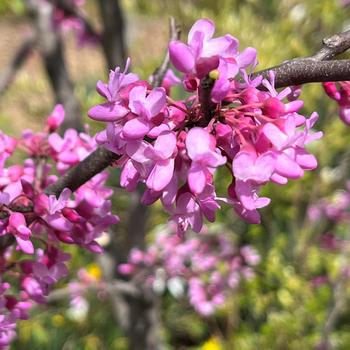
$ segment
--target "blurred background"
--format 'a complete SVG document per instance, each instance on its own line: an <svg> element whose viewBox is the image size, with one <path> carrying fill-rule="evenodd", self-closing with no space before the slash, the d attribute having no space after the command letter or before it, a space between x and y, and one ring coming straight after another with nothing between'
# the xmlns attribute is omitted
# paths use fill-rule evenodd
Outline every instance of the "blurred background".
<svg viewBox="0 0 350 350"><path fill-rule="evenodd" d="M312 145L311 150L319 159L319 168L282 188L272 184L266 190L273 202L262 211L262 225L247 225L234 216L231 209L223 207L218 216L218 231L228 232L236 246L252 245L260 255L262 261L254 268L255 276L241 283L228 296L225 306L209 317L204 317L195 312L185 297L175 297L168 291L146 291L151 294L146 301L121 294L109 295L92 290L85 293L83 298L75 301L65 294L53 298L48 305L36 307L32 312L32 318L19 324L18 338L10 349L66 350L187 349L218 350L223 349L255 350L284 349L350 349L350 291L349 222L328 213L339 209L349 211L341 200L346 194L346 183L350 176L349 130L337 117L337 106L324 93L321 84L311 84L304 87L301 97L305 102L304 115L316 110L321 116L316 128L324 131L324 138ZM218 35L229 33L239 39L241 49L251 45L258 50L259 68L263 69L296 57L312 55L320 46L323 38L350 28L350 8L346 1L334 0L303 1L299 0L152 0L97 0L75 1L80 14L92 26L88 36L79 35L79 25L63 23L56 42L53 62L50 50L41 41L34 48L31 44L33 36L43 34L43 28L37 26L40 10L30 7L31 0L0 0L0 128L11 135L19 135L24 128L40 129L43 121L53 108L57 100L63 102L68 110L70 126L79 127L89 124L91 134L102 129L102 125L90 122L86 114L88 108L101 101L95 90L96 80L107 80L108 67L123 66L126 57L132 57L132 70L146 80L163 59L168 40L168 18L173 15L181 26L183 40L195 20L206 17L215 21ZM127 280L117 274L117 264L125 261L132 247L143 248L150 243L167 219L157 206L147 209L138 204L138 193L131 195L118 187L120 174L114 169L110 181L115 190L114 207L122 221L106 239L106 254L99 258L76 248L69 249L73 257L70 266L70 281L92 280L96 281ZM12 61L22 47L20 60ZM52 73L52 66L61 71ZM329 208L326 214L319 208ZM108 48L108 41L116 46ZM117 47L118 55L111 54Z"/></svg>

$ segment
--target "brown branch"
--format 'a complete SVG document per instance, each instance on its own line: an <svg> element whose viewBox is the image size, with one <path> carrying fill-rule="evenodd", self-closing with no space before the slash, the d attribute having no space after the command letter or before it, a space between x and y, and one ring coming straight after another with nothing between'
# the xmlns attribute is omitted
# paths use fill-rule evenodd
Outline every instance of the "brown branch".
<svg viewBox="0 0 350 350"><path fill-rule="evenodd" d="M333 59L336 56L346 51L350 48L350 30L347 31L333 35L333 36L323 39L323 46L312 58L320 61Z"/></svg>
<svg viewBox="0 0 350 350"><path fill-rule="evenodd" d="M308 83L335 81L341 81L350 80L350 60L331 60L332 58L345 52L350 48L350 30L336 34L328 38L323 39L323 46L317 53L312 56L303 58L299 58L289 61L277 66L273 67L254 73L253 76L263 75L267 79L271 71L275 71L275 87L277 88L289 86L300 85Z"/></svg>
<svg viewBox="0 0 350 350"><path fill-rule="evenodd" d="M46 194L53 194L57 196L61 193L63 189L67 187L73 192L89 180L94 176L102 171L111 164L115 161L121 157L118 155L101 147L99 147L86 158L78 164L72 168L59 178L57 182L49 186L46 190Z"/></svg>
<svg viewBox="0 0 350 350"><path fill-rule="evenodd" d="M300 85L308 83L314 83L334 81L343 81L350 80L350 60L317 61L311 58L303 58L290 61L278 66L274 67L255 73L253 76L262 75L266 78L268 78L271 71L275 72L275 87L278 88L290 86Z"/></svg>
<svg viewBox="0 0 350 350"><path fill-rule="evenodd" d="M215 106L211 99L211 92L213 88L215 81L215 80L209 77L204 77L206 78L201 79L200 84L198 91L201 113L203 117L204 118L200 120L199 126L204 126L208 125L212 117Z"/></svg>
<svg viewBox="0 0 350 350"><path fill-rule="evenodd" d="M34 34L24 40L15 53L11 61L7 67L1 72L0 79L0 95L2 95L10 85L14 79L16 74L21 67L30 55L34 46L36 40Z"/></svg>

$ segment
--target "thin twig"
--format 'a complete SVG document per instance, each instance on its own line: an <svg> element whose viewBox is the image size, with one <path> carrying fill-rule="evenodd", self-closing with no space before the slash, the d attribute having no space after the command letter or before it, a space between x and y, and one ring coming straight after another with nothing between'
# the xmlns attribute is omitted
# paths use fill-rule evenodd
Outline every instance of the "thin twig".
<svg viewBox="0 0 350 350"><path fill-rule="evenodd" d="M83 285L74 288L66 287L52 291L48 297L48 302L56 302L71 296L75 294L80 294L88 292L97 292L102 290L107 292L111 294L117 293L121 293L130 296L135 297L139 297L141 294L140 289L129 281L116 280L109 283L104 282L101 284L97 283L91 284L87 286Z"/></svg>
<svg viewBox="0 0 350 350"><path fill-rule="evenodd" d="M167 48L166 53L164 59L162 63L159 68L157 68L152 77L152 86L154 87L159 86L161 85L165 75L170 65L170 59L168 50ZM176 23L175 19L172 17L170 17L169 22L169 30L170 36L169 41L174 41L179 40L181 32L180 28Z"/></svg>

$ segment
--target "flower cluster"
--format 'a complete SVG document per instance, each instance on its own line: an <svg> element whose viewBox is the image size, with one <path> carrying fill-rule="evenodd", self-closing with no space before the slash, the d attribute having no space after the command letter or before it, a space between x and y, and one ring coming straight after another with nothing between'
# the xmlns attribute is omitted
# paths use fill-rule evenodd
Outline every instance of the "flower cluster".
<svg viewBox="0 0 350 350"><path fill-rule="evenodd" d="M62 243L78 245L95 253L103 252L97 240L111 225L118 222L118 217L110 213L111 203L108 199L113 192L104 185L108 174L102 171L78 189L74 195L66 187L58 197L46 194L44 189L57 180L57 175L53 175L51 169L62 175L70 167L78 163L96 148L96 144L90 136L84 133L79 134L74 130L67 130L62 138L55 131L64 120L64 110L59 104L47 120L46 129L42 132L24 131L21 138L17 141L6 135L0 133L0 237L5 245L1 247L0 268L3 283L0 289L1 310L0 323L0 348L5 347L15 335L15 320L27 318L27 311L33 302L44 303L51 288L55 283L68 274L66 263L70 257L62 251ZM24 150L29 156L22 164L7 166L5 162L12 155L16 148ZM16 288L21 292L10 294L10 285L12 293Z"/></svg>
<svg viewBox="0 0 350 350"><path fill-rule="evenodd" d="M329 82L323 83L324 90L330 98L334 99L338 103L339 107L339 115L341 119L346 125L350 125L350 81L343 81L337 83L333 82Z"/></svg>
<svg viewBox="0 0 350 350"><path fill-rule="evenodd" d="M88 45L96 45L100 41L100 37L94 33L91 32L82 18L78 17L70 12L68 12L63 9L59 7L55 7L53 15L53 25L64 33L71 31L75 33L78 46L80 47ZM70 0L71 4L71 7L76 9L76 11L80 11L80 10L85 3L85 0Z"/></svg>
<svg viewBox="0 0 350 350"><path fill-rule="evenodd" d="M130 254L128 263L118 265L119 273L132 276L143 270L147 271L148 281L156 291L161 292L167 287L171 294L178 298L186 292L190 303L198 313L204 316L209 316L219 307L223 305L229 292L236 288L242 278L248 279L254 276L253 267L259 263L260 258L256 251L250 246L244 246L240 248L235 247L228 235L222 234L218 235L207 232L200 235L195 235L185 238L174 234L173 230L167 229L158 233L155 242L145 252L134 248Z"/></svg>
<svg viewBox="0 0 350 350"><path fill-rule="evenodd" d="M127 73L128 61L124 73L118 68L110 73L108 84L98 81L96 90L107 101L91 108L88 114L92 119L108 123L106 129L97 135L96 141L119 156L118 164L122 168L120 184L129 191L133 191L140 182L145 184L147 188L141 201L148 206L160 198L164 208L177 224L177 232L181 234L190 228L196 232L201 230L204 217L213 223L220 201L229 204L245 220L251 223L260 223L259 209L269 204L270 198L259 197L260 188L270 181L283 185L290 179L297 179L303 176L304 171L316 168L317 160L304 148L308 143L321 137L321 132L312 134L311 130L318 117L314 112L309 119L299 113L304 101L297 100L298 94L289 87L279 92L274 88L274 75L268 80L248 73L257 65L255 48L248 48L239 53L237 39L229 35L213 38L215 27L209 19L201 19L195 23L189 33L187 44L177 41L171 42L169 46L170 59L175 68L182 73L182 86L191 94L186 99L175 101L169 95L171 85L179 83L179 78L168 72L161 87L153 87L133 73ZM232 176L231 184L227 186L227 194L217 196L214 180L216 169L225 166Z"/></svg>
<svg viewBox="0 0 350 350"><path fill-rule="evenodd" d="M350 221L350 214L349 210L350 204L350 181L348 181L344 190L335 192L331 198L324 198L316 203L312 204L308 210L308 215L309 219L313 222L317 222L322 219L326 219L335 222L346 222Z"/></svg>
<svg viewBox="0 0 350 350"><path fill-rule="evenodd" d="M309 219L317 228L322 227L326 227L325 231L320 232L319 240L319 244L321 248L329 252L337 253L341 256L340 252L348 250L349 240L339 235L340 232L347 232L350 221L350 181L346 182L345 189L335 192L329 197L322 198L318 201L310 206L307 213ZM320 275L315 278L314 283L315 286L319 286L329 282L333 277L325 275ZM344 278L349 279L350 275L350 269L347 263L342 263L340 258L340 273ZM321 222L324 225L320 225Z"/></svg>

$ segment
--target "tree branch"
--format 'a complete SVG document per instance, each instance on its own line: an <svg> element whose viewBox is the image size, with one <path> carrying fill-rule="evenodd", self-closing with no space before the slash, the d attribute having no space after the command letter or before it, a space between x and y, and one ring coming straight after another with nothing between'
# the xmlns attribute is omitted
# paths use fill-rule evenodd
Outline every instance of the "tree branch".
<svg viewBox="0 0 350 350"><path fill-rule="evenodd" d="M122 66L125 62L127 56L127 52L124 35L124 18L122 9L119 0L99 0L99 4L102 22L103 22L102 43L103 48L105 55L107 63L109 69L115 69L116 66Z"/></svg>
<svg viewBox="0 0 350 350"><path fill-rule="evenodd" d="M152 78L152 86L156 87L157 86L161 86L162 82L167 71L170 65L170 59L168 49L167 50L164 59L162 63L159 68L154 71ZM170 35L169 37L169 41L174 41L179 40L181 34L181 30L179 26L177 25L175 20L174 17L170 17L169 22L169 31Z"/></svg>
<svg viewBox="0 0 350 350"><path fill-rule="evenodd" d="M113 282L100 284L96 283L88 285L89 286L82 285L77 288L71 289L73 288L66 287L52 291L48 297L48 302L55 302L66 298L72 295L77 294L84 294L88 292L97 292L101 290L106 290L109 294L120 293L134 297L140 297L141 293L140 289L129 281L115 280Z"/></svg>
<svg viewBox="0 0 350 350"><path fill-rule="evenodd" d="M72 168L59 178L57 182L47 187L46 191L45 191L47 195L53 194L57 196L61 193L63 189L67 187L73 192L89 180L94 176L102 171L111 164L115 161L121 157L118 155L102 147L98 147L95 151L91 153L88 157Z"/></svg>
<svg viewBox="0 0 350 350"><path fill-rule="evenodd" d="M330 37L323 39L323 46L312 58L320 61L333 59L336 56L346 51L350 48L350 30L333 35Z"/></svg>
<svg viewBox="0 0 350 350"><path fill-rule="evenodd" d="M275 87L278 88L290 86L300 85L308 83L314 83L334 81L343 81L350 80L350 60L317 61L311 58L303 58L290 61L278 66L270 68L257 72L252 76L262 75L266 78L269 78L269 73L273 71L275 74Z"/></svg>
<svg viewBox="0 0 350 350"><path fill-rule="evenodd" d="M299 58L288 61L280 65L256 72L253 76L263 75L267 79L272 70L275 74L275 87L277 88L289 86L300 85L308 83L335 81L341 81L350 80L350 60L331 60L336 56L342 54L350 48L350 30L336 34L328 38L323 39L323 45L321 49L312 56L303 58Z"/></svg>
<svg viewBox="0 0 350 350"><path fill-rule="evenodd" d="M29 56L32 51L33 47L35 43L36 39L34 35L32 35L24 40L17 50L8 66L1 72L0 79L0 95L2 95L6 90L12 82L16 74L21 67Z"/></svg>
<svg viewBox="0 0 350 350"><path fill-rule="evenodd" d="M30 15L36 30L36 34L38 43L38 47L42 56L48 77L58 103L62 103L66 112L66 117L62 127L63 129L70 128L74 128L78 130L82 130L81 112L79 103L74 94L74 86L70 78L64 57L63 49L63 45L60 34L53 26L52 19L54 8L53 4L48 2L43 2L39 0L25 0Z"/></svg>

